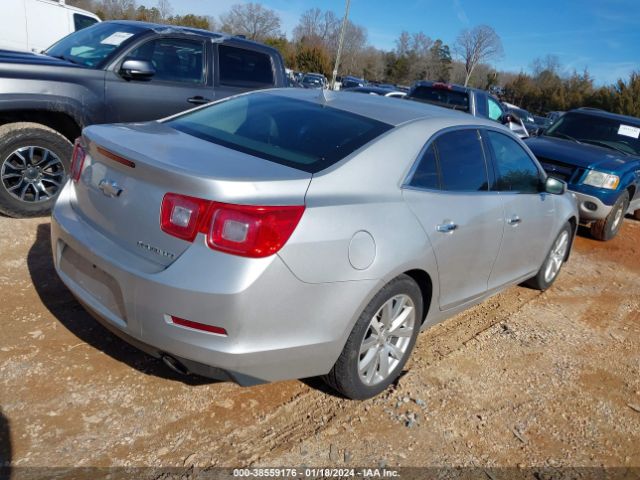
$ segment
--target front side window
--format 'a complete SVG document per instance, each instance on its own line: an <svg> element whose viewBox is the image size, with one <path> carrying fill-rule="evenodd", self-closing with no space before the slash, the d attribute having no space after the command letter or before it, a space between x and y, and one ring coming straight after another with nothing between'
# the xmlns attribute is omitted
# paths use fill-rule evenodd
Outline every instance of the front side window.
<svg viewBox="0 0 640 480"><path fill-rule="evenodd" d="M339 161L367 143L391 129L391 125L315 102L295 99L267 92L258 92L232 98L193 112L187 113L167 122L170 127L218 145L311 173L316 173Z"/></svg>
<svg viewBox="0 0 640 480"><path fill-rule="evenodd" d="M498 102L493 99L489 97L488 100L488 115L490 119L496 121L500 121L503 114L503 111Z"/></svg>
<svg viewBox="0 0 640 480"><path fill-rule="evenodd" d="M164 38L147 42L131 51L126 59L150 60L156 71L152 79L156 80L195 84L204 83L204 44L200 41L171 38Z"/></svg>
<svg viewBox="0 0 640 480"><path fill-rule="evenodd" d="M88 27L99 22L96 19L85 15L75 13L73 14L74 24L74 31L78 31Z"/></svg>
<svg viewBox="0 0 640 480"><path fill-rule="evenodd" d="M225 45L219 45L218 50L219 59L218 61L219 67L220 83L226 85L248 87L265 87L274 85L274 81L273 70L270 56L264 53L246 49Z"/></svg>
<svg viewBox="0 0 640 480"><path fill-rule="evenodd" d="M473 129L465 129L445 133L438 137L435 142L438 155L441 173L441 185L443 190L454 191L488 191L488 181L485 157L477 130Z"/></svg>
<svg viewBox="0 0 640 480"><path fill-rule="evenodd" d="M486 136L489 144L493 152L496 172L496 179L493 190L526 193L539 193L540 173L533 161L527 153L515 140L510 138L506 135L493 131L486 131Z"/></svg>

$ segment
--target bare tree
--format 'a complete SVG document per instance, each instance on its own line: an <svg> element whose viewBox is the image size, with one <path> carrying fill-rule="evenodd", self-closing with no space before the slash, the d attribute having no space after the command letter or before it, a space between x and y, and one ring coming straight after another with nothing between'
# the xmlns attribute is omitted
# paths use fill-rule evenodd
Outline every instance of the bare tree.
<svg viewBox="0 0 640 480"><path fill-rule="evenodd" d="M169 0L158 0L157 5L157 9L159 12L159 14L161 21L165 21L172 15L173 11Z"/></svg>
<svg viewBox="0 0 640 480"><path fill-rule="evenodd" d="M298 24L293 31L293 40L296 42L304 42L308 44L320 44L327 48L331 47L328 43L335 42L337 47L337 36L339 32L341 22L334 12L329 10L323 12L318 8L313 8L304 12L301 16Z"/></svg>
<svg viewBox="0 0 640 480"><path fill-rule="evenodd" d="M273 10L264 7L260 4L256 3L234 4L229 12L220 16L221 30L236 35L243 35L252 40L263 41L267 38L272 37L277 37L281 35L280 29L281 21L277 13Z"/></svg>
<svg viewBox="0 0 640 480"><path fill-rule="evenodd" d="M464 63L465 71L465 80L464 85L467 86L470 78L477 65L503 56L503 47L500 38L492 27L485 25L480 25L470 29L465 29L459 35L454 45L454 52L461 58Z"/></svg>

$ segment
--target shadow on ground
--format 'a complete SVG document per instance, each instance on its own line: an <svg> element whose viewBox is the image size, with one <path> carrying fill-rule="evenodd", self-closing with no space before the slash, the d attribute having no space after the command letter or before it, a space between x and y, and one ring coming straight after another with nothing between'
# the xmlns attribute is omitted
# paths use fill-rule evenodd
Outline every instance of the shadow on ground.
<svg viewBox="0 0 640 480"><path fill-rule="evenodd" d="M0 407L0 480L8 480L11 476L12 448L9 421Z"/></svg>
<svg viewBox="0 0 640 480"><path fill-rule="evenodd" d="M143 373L167 379L175 380L191 385L198 385L216 382L213 380L194 375L181 375L174 372L167 367L159 360L136 349L114 335L92 318L76 300L56 274L53 264L50 240L50 224L45 223L38 225L36 239L28 253L27 262L30 275L34 286L42 302L58 321L81 340L93 347Z"/></svg>

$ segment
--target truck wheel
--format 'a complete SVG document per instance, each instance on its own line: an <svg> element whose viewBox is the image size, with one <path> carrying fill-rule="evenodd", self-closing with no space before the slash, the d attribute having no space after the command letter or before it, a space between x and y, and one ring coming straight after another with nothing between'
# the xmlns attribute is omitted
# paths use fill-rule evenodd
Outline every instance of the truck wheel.
<svg viewBox="0 0 640 480"><path fill-rule="evenodd" d="M568 254L571 244L572 226L567 222L558 234L549 252L536 276L523 283L531 288L544 291L550 287L555 281Z"/></svg>
<svg viewBox="0 0 640 480"><path fill-rule="evenodd" d="M596 239L603 241L607 241L615 237L619 231L623 223L624 217L629 205L629 194L626 190L617 200L608 216L593 223L590 230L592 236Z"/></svg>
<svg viewBox="0 0 640 480"><path fill-rule="evenodd" d="M53 129L37 123L20 122L0 126L0 213L17 218L43 215L49 212L57 196L64 185L69 170L73 147L67 139Z"/></svg>
<svg viewBox="0 0 640 480"><path fill-rule="evenodd" d="M387 388L400 374L414 346L420 328L423 308L421 291L413 279L405 275L400 275L383 287L362 312L345 344L343 351L329 374L324 377L325 383L346 397L353 399L364 399L373 397Z"/></svg>

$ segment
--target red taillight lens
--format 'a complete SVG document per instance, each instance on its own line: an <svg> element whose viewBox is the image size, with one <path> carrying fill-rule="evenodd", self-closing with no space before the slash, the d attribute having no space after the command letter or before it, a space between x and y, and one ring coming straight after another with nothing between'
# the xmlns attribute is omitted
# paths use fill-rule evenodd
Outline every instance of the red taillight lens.
<svg viewBox="0 0 640 480"><path fill-rule="evenodd" d="M266 257L277 253L288 240L298 224L304 212L305 206L268 206L238 205L213 202L177 194L169 193L164 196L161 211L161 227L166 233L188 241L193 241L199 231L206 235L206 243L210 248L232 254L255 258Z"/></svg>
<svg viewBox="0 0 640 480"><path fill-rule="evenodd" d="M304 206L260 206L234 205L214 203L207 238L207 243L210 248L234 254L256 258L269 256L279 251L290 237L297 225L304 211Z"/></svg>
<svg viewBox="0 0 640 480"><path fill-rule="evenodd" d="M161 228L164 232L190 242L194 240L198 232L199 224L202 220L208 208L210 202L198 198L175 194L171 193L167 193L163 199L160 218Z"/></svg>
<svg viewBox="0 0 640 480"><path fill-rule="evenodd" d="M82 147L79 142L79 138L75 141L74 148L72 158L70 176L74 182L78 181L80 177L86 156L85 150Z"/></svg>

